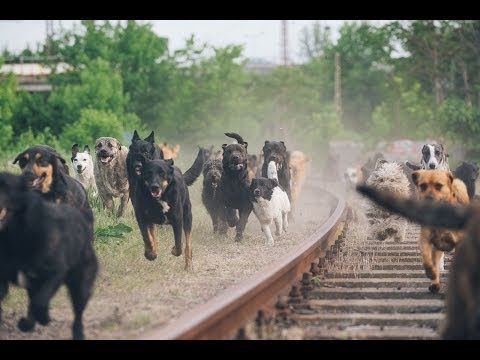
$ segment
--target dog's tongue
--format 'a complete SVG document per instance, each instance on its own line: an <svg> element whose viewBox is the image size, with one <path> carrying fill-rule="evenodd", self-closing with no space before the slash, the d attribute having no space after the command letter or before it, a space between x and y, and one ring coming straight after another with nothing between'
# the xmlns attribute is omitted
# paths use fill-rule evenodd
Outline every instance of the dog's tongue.
<svg viewBox="0 0 480 360"><path fill-rule="evenodd" d="M236 164L235 167L236 170L240 170L243 169L244 165L245 164Z"/></svg>
<svg viewBox="0 0 480 360"><path fill-rule="evenodd" d="M109 157L101 157L101 159L100 159L102 163L107 163L109 159Z"/></svg>

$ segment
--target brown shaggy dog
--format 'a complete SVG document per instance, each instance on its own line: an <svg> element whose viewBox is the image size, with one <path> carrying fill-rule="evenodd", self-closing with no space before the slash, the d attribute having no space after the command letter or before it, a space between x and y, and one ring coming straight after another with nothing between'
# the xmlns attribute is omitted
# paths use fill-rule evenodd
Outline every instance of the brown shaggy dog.
<svg viewBox="0 0 480 360"><path fill-rule="evenodd" d="M417 170L412 175L412 179L416 186L418 198L422 200L429 200L440 201L455 204L468 204L469 200L468 193L465 185L460 179L454 179L450 171L444 170ZM422 226L419 241L425 269L427 277L432 280L429 290L434 293L439 291L440 285L440 272L439 265L444 251L451 251L455 246L463 237L463 231L453 231L441 228L426 226Z"/></svg>
<svg viewBox="0 0 480 360"><path fill-rule="evenodd" d="M473 339L480 340L480 209L480 204L475 202L467 206L458 204L454 206L444 202L420 201L416 200L399 198L391 193L384 193L364 185L357 187L358 191L366 195L380 205L424 226L432 226L455 230L464 230L464 240L457 245L448 282L448 290L446 294L446 320L443 326L442 335L443 339Z"/></svg>
<svg viewBox="0 0 480 360"><path fill-rule="evenodd" d="M291 183L291 190L292 204L296 202L302 187L305 179L306 169L306 165L311 159L302 152L297 150L290 153L290 161Z"/></svg>
<svg viewBox="0 0 480 360"><path fill-rule="evenodd" d="M159 145L159 146L163 152L165 161L167 159L175 159L179 154L180 150L180 146L181 145L177 144L173 146L165 142L160 144Z"/></svg>

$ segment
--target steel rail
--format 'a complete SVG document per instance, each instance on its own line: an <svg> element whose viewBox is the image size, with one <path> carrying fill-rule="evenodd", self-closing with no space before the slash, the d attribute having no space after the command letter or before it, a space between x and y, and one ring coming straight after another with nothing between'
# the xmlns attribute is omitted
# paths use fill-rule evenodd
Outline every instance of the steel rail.
<svg viewBox="0 0 480 360"><path fill-rule="evenodd" d="M316 261L329 242L336 239L342 230L346 211L345 197L339 197L326 190L321 190L335 197L337 202L328 219L307 239L277 261L262 269L252 277L225 291L204 304L196 307L170 324L159 329L149 331L138 338L144 340L154 340L223 339L230 338L235 335L235 331L242 327L246 322L254 317L259 309L265 306L272 305L279 295L286 290L308 270L312 262Z"/></svg>

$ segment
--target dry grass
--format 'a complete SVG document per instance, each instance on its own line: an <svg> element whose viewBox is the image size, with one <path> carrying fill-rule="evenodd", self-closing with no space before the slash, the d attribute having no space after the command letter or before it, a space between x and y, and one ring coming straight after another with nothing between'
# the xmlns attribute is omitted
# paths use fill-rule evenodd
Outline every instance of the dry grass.
<svg viewBox="0 0 480 360"><path fill-rule="evenodd" d="M85 335L89 339L129 339L138 337L144 331L167 324L195 306L205 302L229 287L247 278L286 253L309 235L328 217L330 206L325 199L319 198L317 189L310 187L308 177L297 206L296 222L292 223L288 233L276 238L274 247L266 246L263 234L252 212L242 242L234 242L235 229L230 229L227 237L213 235L211 221L201 202L201 176L190 189L193 212L193 272L185 272L184 267L184 257L174 257L169 253L174 241L171 226L158 227L157 238L159 242L157 260L150 262L144 258L143 242L135 219L132 206L128 205L125 218L119 220L134 229L123 238L95 238L95 249L101 266L92 297L84 314ZM33 333L21 333L16 327L17 320L25 314L27 308L25 290L12 287L3 305L5 322L0 326L0 339L69 339L71 335L72 311L66 290L63 286L51 302L51 325L44 327L38 325ZM117 219L106 215L104 211L95 207L95 228L118 224ZM193 156L182 163L180 158L177 162L184 171L193 160Z"/></svg>

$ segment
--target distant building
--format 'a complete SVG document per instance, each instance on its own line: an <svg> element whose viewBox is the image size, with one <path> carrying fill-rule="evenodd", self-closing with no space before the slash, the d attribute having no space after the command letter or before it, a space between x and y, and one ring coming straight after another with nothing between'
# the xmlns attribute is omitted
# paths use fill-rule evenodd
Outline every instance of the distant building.
<svg viewBox="0 0 480 360"><path fill-rule="evenodd" d="M40 63L9 63L1 65L0 74L4 74L13 73L15 76L19 84L19 90L24 90L30 92L48 92L52 90L52 86L48 82L48 77L52 74L52 69ZM68 64L64 63L56 63L56 73L62 73L68 70Z"/></svg>
<svg viewBox="0 0 480 360"><path fill-rule="evenodd" d="M252 73L262 74L266 74L271 72L274 69L279 66L279 65L272 63L266 61L262 59L250 59L248 63L245 66L245 71Z"/></svg>

